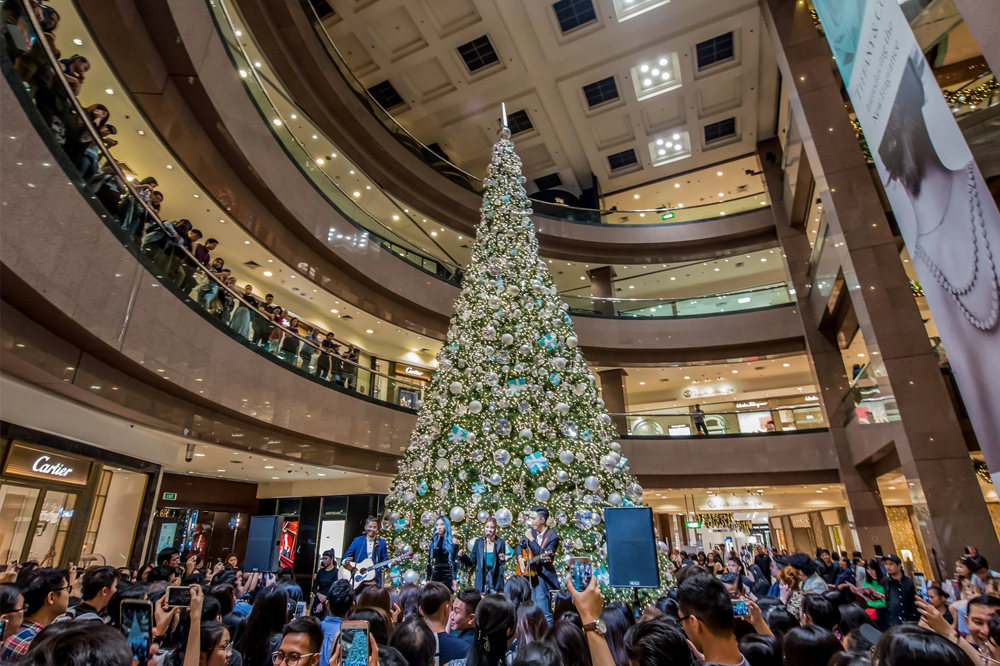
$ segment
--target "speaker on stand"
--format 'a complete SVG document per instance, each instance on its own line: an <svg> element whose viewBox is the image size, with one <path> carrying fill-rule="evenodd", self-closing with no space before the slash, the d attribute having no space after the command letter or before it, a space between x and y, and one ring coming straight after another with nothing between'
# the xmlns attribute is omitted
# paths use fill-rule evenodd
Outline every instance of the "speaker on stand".
<svg viewBox="0 0 1000 666"><path fill-rule="evenodd" d="M243 568L245 572L272 573L278 571L279 553L283 520L283 516L252 516L248 536L246 556Z"/></svg>
<svg viewBox="0 0 1000 666"><path fill-rule="evenodd" d="M638 609L640 588L659 588L660 579L652 509L648 507L610 507L604 509L604 520L608 559L609 583L611 587L633 588L635 605Z"/></svg>

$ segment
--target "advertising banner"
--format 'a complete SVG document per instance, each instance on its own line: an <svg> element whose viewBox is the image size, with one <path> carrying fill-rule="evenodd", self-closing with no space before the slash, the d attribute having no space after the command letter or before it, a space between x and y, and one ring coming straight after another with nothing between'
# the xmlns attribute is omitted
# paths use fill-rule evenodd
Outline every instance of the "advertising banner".
<svg viewBox="0 0 1000 666"><path fill-rule="evenodd" d="M906 245L911 256L995 485L1000 477L1000 329L998 322L1000 291L996 261L1000 258L1000 214L957 124L897 0L813 0L823 29L832 49Z"/></svg>

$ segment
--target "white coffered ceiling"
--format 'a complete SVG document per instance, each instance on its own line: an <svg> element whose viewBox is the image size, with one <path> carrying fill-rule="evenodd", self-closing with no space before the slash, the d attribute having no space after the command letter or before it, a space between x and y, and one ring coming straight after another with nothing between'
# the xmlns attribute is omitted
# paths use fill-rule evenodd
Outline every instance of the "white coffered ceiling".
<svg viewBox="0 0 1000 666"><path fill-rule="evenodd" d="M500 103L505 101L509 114L525 109L534 128L515 135L528 180L557 173L565 189L576 192L591 186L593 172L603 192L617 191L754 152L757 141L774 134L778 91L777 70L755 0L592 0L597 18L563 34L550 0L333 0L334 13L323 20L333 41L366 88L389 80L404 102L390 111L419 141L438 144L452 161L473 174L483 174L499 125ZM471 73L456 48L486 34L500 60ZM733 32L733 57L704 68L697 68L696 44ZM613 76L619 98L590 108L582 87ZM705 145L704 125L734 118L736 135ZM657 140L676 137L690 156L670 161L658 154ZM607 156L632 148L639 165L611 172ZM661 80L644 83L652 68L662 69Z"/></svg>

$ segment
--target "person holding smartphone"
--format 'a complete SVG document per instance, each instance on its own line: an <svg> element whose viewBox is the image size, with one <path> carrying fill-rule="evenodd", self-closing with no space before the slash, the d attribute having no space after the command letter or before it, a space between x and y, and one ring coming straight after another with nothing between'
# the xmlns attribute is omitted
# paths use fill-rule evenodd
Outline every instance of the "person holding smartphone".
<svg viewBox="0 0 1000 666"><path fill-rule="evenodd" d="M460 561L466 565L473 568L475 572L473 586L483 594L500 593L504 591L506 551L507 546L504 539L498 535L498 524L495 518L491 516L485 520L483 527L483 537L475 539L470 553L459 549L458 556Z"/></svg>

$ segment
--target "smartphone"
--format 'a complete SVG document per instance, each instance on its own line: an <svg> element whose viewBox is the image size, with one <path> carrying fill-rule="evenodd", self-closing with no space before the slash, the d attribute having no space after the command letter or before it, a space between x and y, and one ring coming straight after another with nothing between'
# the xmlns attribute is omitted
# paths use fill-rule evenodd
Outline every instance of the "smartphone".
<svg viewBox="0 0 1000 666"><path fill-rule="evenodd" d="M340 631L341 651L341 657L340 666L369 666L369 623L365 621L344 621L341 625Z"/></svg>
<svg viewBox="0 0 1000 666"><path fill-rule="evenodd" d="M733 609L733 613L734 617L745 617L749 615L749 612L747 602L743 600L733 600L732 603Z"/></svg>
<svg viewBox="0 0 1000 666"><path fill-rule="evenodd" d="M298 601L296 605L294 613L294 617L297 618L303 617L304 613L305 615L306 603L303 601Z"/></svg>
<svg viewBox="0 0 1000 666"><path fill-rule="evenodd" d="M121 604L120 618L121 622L121 629L129 646L133 659L138 661L138 666L147 666L149 659L149 653L152 642L153 607L152 602L142 600L124 599Z"/></svg>
<svg viewBox="0 0 1000 666"><path fill-rule="evenodd" d="M7 625L7 619L0 619L0 643L2 643L6 638L5 634Z"/></svg>
<svg viewBox="0 0 1000 666"><path fill-rule="evenodd" d="M914 571L914 580L917 592L924 601L928 601L927 587L928 587L925 575Z"/></svg>
<svg viewBox="0 0 1000 666"><path fill-rule="evenodd" d="M587 588L592 577L592 566L590 557L573 557L569 559L569 565L573 587L579 592Z"/></svg>
<svg viewBox="0 0 1000 666"><path fill-rule="evenodd" d="M167 601L167 606L172 607L189 607L191 603L191 591L189 587L185 586L169 586L166 591Z"/></svg>

